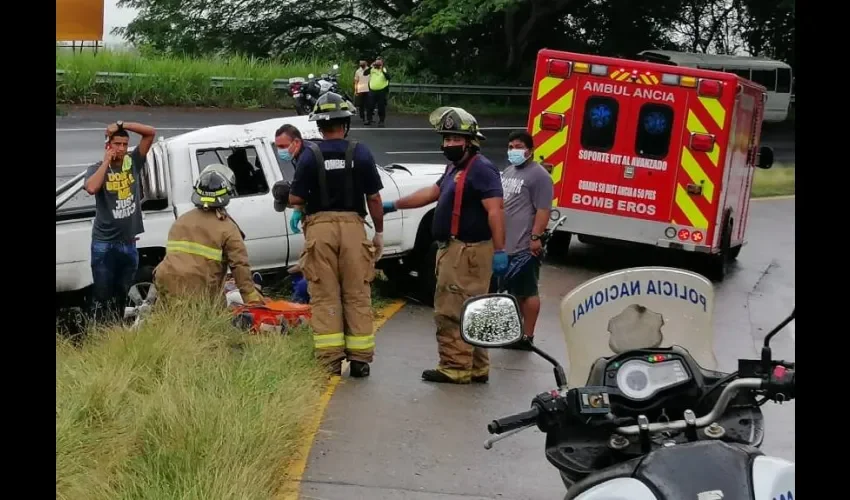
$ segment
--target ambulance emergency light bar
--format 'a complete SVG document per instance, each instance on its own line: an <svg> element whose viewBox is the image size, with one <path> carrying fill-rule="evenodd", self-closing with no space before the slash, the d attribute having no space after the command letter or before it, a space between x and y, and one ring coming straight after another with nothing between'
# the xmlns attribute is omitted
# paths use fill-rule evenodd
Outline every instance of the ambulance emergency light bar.
<svg viewBox="0 0 850 500"><path fill-rule="evenodd" d="M581 62L575 62L558 59L548 59L547 64L547 75L554 78L567 79L571 77L573 72L581 74L590 74L596 76L608 76L608 66L604 65ZM670 74L662 74L661 83L667 85L696 88L698 96L702 97L721 98L723 91L724 83L717 80ZM541 116L540 125L541 129L553 131L560 131L564 125L564 116L559 113L544 112ZM710 152L714 147L715 138L713 134L692 134L690 144L692 150ZM638 70L634 69L631 73L633 79L638 79ZM621 68L620 72L625 74L626 70Z"/></svg>

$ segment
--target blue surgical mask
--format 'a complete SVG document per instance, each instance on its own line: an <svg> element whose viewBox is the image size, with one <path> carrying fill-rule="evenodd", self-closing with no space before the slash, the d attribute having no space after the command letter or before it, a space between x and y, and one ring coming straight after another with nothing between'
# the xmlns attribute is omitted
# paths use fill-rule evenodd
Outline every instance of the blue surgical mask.
<svg viewBox="0 0 850 500"><path fill-rule="evenodd" d="M279 158L283 161L291 161L292 159L292 155L288 149L281 149L283 150L278 150L278 154Z"/></svg>
<svg viewBox="0 0 850 500"><path fill-rule="evenodd" d="M520 165L526 161L526 150L522 149L510 149L507 154L509 163L513 166L517 166Z"/></svg>

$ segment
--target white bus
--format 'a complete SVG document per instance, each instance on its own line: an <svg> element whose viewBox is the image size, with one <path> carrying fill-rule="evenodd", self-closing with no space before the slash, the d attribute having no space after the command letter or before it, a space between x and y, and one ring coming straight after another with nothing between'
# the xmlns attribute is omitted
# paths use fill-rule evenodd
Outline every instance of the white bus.
<svg viewBox="0 0 850 500"><path fill-rule="evenodd" d="M765 58L706 54L659 50L645 50L638 54L639 58L645 61L729 72L751 80L766 87L768 96L764 117L765 122L783 122L787 117L793 94L792 75L791 67L785 63Z"/></svg>

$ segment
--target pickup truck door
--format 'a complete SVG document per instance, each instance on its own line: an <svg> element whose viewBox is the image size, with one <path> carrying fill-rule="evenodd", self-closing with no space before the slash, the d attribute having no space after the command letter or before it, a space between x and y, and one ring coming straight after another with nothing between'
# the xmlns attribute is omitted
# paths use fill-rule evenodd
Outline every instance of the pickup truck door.
<svg viewBox="0 0 850 500"><path fill-rule="evenodd" d="M197 180L201 170L210 164L219 163L226 165L233 170L236 177L236 195L232 197L227 210L243 231L252 269L259 270L285 268L288 253L286 219L274 211L271 186L282 177L278 166L272 162L268 154L268 144L259 138L253 140L224 143L205 143L193 144L190 148L193 182Z"/></svg>
<svg viewBox="0 0 850 500"><path fill-rule="evenodd" d="M385 254L402 251L403 238L404 234L400 212L395 212L384 216L384 238ZM288 264L292 265L297 263L305 245L303 231L297 234L291 234L289 228L289 219L292 213L292 209L287 209L283 214L279 214L285 223L284 231L288 234L289 251ZM376 165L384 188L380 191L383 201L392 201L399 199L399 189L392 177L384 168ZM275 147L271 143L267 143L267 154L276 161L279 175L285 180L293 182L295 168L292 162L280 160ZM366 220L369 225L366 226L367 238L371 239L374 235L371 218L367 215Z"/></svg>

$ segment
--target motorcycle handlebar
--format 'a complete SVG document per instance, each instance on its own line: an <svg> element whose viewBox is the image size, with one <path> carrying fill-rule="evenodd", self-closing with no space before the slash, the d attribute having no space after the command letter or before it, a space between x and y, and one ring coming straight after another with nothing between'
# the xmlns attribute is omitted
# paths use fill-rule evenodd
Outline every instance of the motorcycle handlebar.
<svg viewBox="0 0 850 500"><path fill-rule="evenodd" d="M535 423L539 417L540 411L537 406L533 406L530 410L518 414L512 415L498 419L492 421L487 427L490 434L501 434L516 429L528 426Z"/></svg>
<svg viewBox="0 0 850 500"><path fill-rule="evenodd" d="M694 424L698 428L705 427L718 420L725 412L730 402L740 390L754 390L764 388L767 384L762 378L744 378L735 380L725 386L711 411L704 416L696 418ZM684 420L675 420L667 422L650 423L648 429L649 433L683 430L688 427L688 422ZM624 435L637 435L641 432L638 425L617 427L614 432ZM783 396L785 401L793 398L795 382L793 376L782 385L791 391L792 397Z"/></svg>

